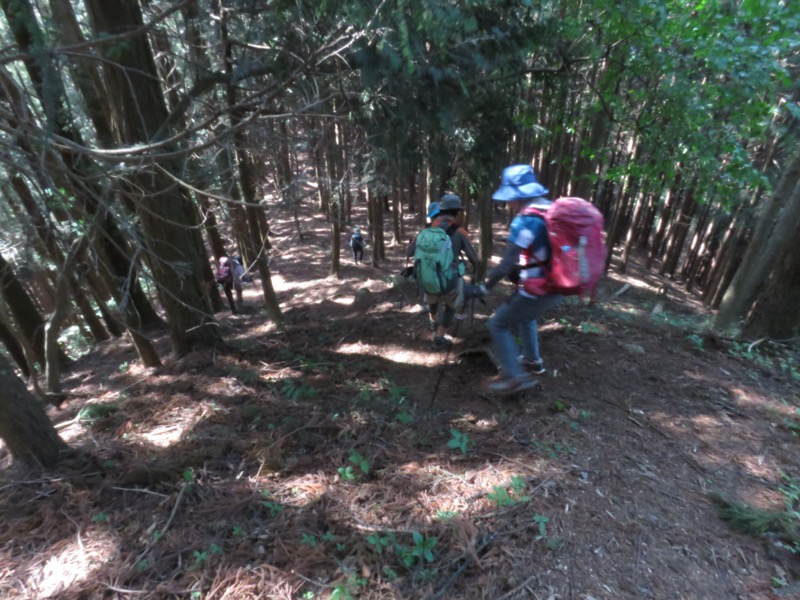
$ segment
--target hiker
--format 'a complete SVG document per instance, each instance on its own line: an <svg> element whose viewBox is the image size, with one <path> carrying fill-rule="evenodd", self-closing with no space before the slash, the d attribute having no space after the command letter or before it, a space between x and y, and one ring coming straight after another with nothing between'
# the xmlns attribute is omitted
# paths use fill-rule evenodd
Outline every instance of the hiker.
<svg viewBox="0 0 800 600"><path fill-rule="evenodd" d="M237 306L234 302L233 293L232 291L237 279L235 272L236 267L234 262L227 256L222 256L219 260L215 279L218 284L222 285L224 292L229 304L232 314L238 314ZM237 296L241 304L241 283L239 282L237 289Z"/></svg>
<svg viewBox="0 0 800 600"><path fill-rule="evenodd" d="M365 242L360 230L357 226L351 236L349 244L352 250L353 258L355 264L359 264L359 262L363 262L363 258Z"/></svg>
<svg viewBox="0 0 800 600"><path fill-rule="evenodd" d="M453 343L446 336L446 331L451 325L457 311L461 309L464 302L464 262L460 259L462 252L473 267L473 272L478 266L479 258L468 238L468 234L457 222L458 214L463 208L460 197L454 194L445 194L440 200L438 209L432 204L428 214L432 221L417 236L407 249L407 257L415 257L414 272L417 281L425 292L425 299L428 306L429 326L433 333L433 344L435 349L446 349ZM438 315L440 302L444 304L440 320ZM450 264L437 264L440 257ZM444 236L440 232L434 230L443 230Z"/></svg>
<svg viewBox="0 0 800 600"><path fill-rule="evenodd" d="M240 255L236 255L233 257L233 261L236 267L234 271L234 276L238 278L240 283L252 283L253 279L252 275L249 275L244 267L243 260Z"/></svg>
<svg viewBox="0 0 800 600"><path fill-rule="evenodd" d="M425 227L429 227L432 223L435 218L439 215L440 209L440 202L432 202L429 206L428 212L426 216L426 223Z"/></svg>
<svg viewBox="0 0 800 600"><path fill-rule="evenodd" d="M424 228L430 227L433 220L440 212L440 202L431 202L429 205L428 212L426 216L426 221ZM414 276L415 270L413 265L411 266L406 266L400 273L400 277L410 278ZM406 252L406 258L411 258L414 254L414 248L415 240L414 238L407 247ZM428 313L429 308L426 302L422 313Z"/></svg>
<svg viewBox="0 0 800 600"><path fill-rule="evenodd" d="M540 210L547 210L553 203L544 196L549 192L537 180L533 170L529 165L513 165L503 170L500 187L492 195L493 200L508 203L514 217L511 223L507 244L501 263L491 271L481 289L484 294L506 276L515 282L544 277L543 265L549 261L551 253L547 230L542 217L519 213L525 208L534 206ZM535 386L536 382L531 373L539 375L546 372L539 352L537 319L546 311L557 305L564 297L559 294L535 295L525 291L524 286L519 285L510 298L498 307L489 322L493 351L500 370L500 377L487 386L490 391L511 393ZM516 340L518 333L522 343L522 354Z"/></svg>

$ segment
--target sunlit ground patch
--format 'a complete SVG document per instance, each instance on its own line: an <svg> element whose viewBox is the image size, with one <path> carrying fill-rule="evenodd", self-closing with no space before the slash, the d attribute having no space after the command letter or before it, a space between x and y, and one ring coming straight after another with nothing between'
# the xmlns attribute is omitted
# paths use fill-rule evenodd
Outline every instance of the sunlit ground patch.
<svg viewBox="0 0 800 600"><path fill-rule="evenodd" d="M67 589L91 578L96 571L117 552L116 544L110 536L100 530L89 532L79 532L71 539L62 541L19 566L15 573L21 593L20 598L52 598Z"/></svg>

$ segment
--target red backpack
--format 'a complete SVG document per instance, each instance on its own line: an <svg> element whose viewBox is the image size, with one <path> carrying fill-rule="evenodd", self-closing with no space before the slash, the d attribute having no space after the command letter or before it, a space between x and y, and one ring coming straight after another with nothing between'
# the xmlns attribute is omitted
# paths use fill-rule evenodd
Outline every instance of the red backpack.
<svg viewBox="0 0 800 600"><path fill-rule="evenodd" d="M589 294L593 300L596 287L604 272L607 253L603 231L604 219L599 210L586 200L573 197L558 198L547 210L536 206L525 207L520 214L540 216L546 223L551 251L550 261L542 266L545 273L544 277L527 279L522 283L525 291L533 295L544 295L553 293L583 296Z"/></svg>

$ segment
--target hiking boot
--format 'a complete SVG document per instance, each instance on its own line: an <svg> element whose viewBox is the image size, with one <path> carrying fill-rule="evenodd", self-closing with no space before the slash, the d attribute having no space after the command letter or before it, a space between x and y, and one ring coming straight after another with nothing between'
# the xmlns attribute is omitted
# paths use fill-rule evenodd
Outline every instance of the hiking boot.
<svg viewBox="0 0 800 600"><path fill-rule="evenodd" d="M434 336L433 343L434 349L438 350L449 349L452 345L452 341L448 339L444 336Z"/></svg>
<svg viewBox="0 0 800 600"><path fill-rule="evenodd" d="M518 360L519 364L523 366L526 370L533 374L537 375L541 375L546 373L546 369L545 369L541 360L537 361L532 360L527 358L521 355Z"/></svg>
<svg viewBox="0 0 800 600"><path fill-rule="evenodd" d="M538 385L538 382L532 378L530 374L526 373L520 376L511 378L504 377L492 382L487 385L487 390L491 392L509 394L532 388Z"/></svg>

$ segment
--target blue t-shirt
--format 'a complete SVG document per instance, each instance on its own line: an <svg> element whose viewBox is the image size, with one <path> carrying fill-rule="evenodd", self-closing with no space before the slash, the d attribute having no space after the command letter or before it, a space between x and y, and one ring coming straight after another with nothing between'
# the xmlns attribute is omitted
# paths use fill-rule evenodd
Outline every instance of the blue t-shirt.
<svg viewBox="0 0 800 600"><path fill-rule="evenodd" d="M541 216L517 214L512 221L508 241L523 249L520 255L520 282L533 278L539 278L544 276L543 268L536 263L546 263L550 257L550 246L546 226ZM530 297L535 297L528 293L520 286L519 290L522 295Z"/></svg>

